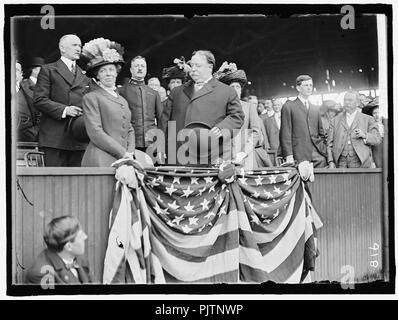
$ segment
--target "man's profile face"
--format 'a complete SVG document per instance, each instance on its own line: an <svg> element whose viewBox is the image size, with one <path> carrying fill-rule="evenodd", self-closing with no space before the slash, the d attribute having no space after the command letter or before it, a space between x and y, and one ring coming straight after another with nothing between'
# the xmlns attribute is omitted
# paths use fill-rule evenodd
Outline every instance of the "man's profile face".
<svg viewBox="0 0 398 320"><path fill-rule="evenodd" d="M16 65L16 82L20 83L22 81L23 75L21 64L17 62Z"/></svg>
<svg viewBox="0 0 398 320"><path fill-rule="evenodd" d="M344 108L347 112L352 113L359 105L359 101L354 93L346 93L344 97Z"/></svg>
<svg viewBox="0 0 398 320"><path fill-rule="evenodd" d="M206 57L200 54L196 54L192 56L191 63L192 70L190 71L190 75L194 82L203 82L210 78L212 75L212 64L208 63Z"/></svg>
<svg viewBox="0 0 398 320"><path fill-rule="evenodd" d="M75 256L83 255L85 251L85 241L87 238L87 236L84 231L80 229L77 234L74 240L70 242L71 246L71 254Z"/></svg>
<svg viewBox="0 0 398 320"><path fill-rule="evenodd" d="M313 83L312 79L307 80L303 81L302 81L300 85L296 86L297 91L303 96L305 97L309 97L312 93L313 91Z"/></svg>
<svg viewBox="0 0 398 320"><path fill-rule="evenodd" d="M171 79L168 86L169 86L169 89L172 90L174 88L182 85L182 79L176 78L175 79Z"/></svg>
<svg viewBox="0 0 398 320"><path fill-rule="evenodd" d="M81 40L76 36L72 35L67 37L63 40L63 41L61 45L61 53L64 57L74 61L74 60L78 60L80 58L81 48Z"/></svg>
<svg viewBox="0 0 398 320"><path fill-rule="evenodd" d="M230 88L231 87L236 91L239 98L241 97L242 88L239 82L233 82L230 84Z"/></svg>
<svg viewBox="0 0 398 320"><path fill-rule="evenodd" d="M130 70L132 77L138 80L142 80L145 78L147 71L147 65L145 60L138 58L140 59L135 59L135 60L131 62L131 66Z"/></svg>

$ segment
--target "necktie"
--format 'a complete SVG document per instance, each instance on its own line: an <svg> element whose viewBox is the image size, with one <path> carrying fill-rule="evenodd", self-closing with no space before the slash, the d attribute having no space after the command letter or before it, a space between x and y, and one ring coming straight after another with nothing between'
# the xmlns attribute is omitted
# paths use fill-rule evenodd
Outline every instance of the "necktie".
<svg viewBox="0 0 398 320"><path fill-rule="evenodd" d="M74 75L76 71L76 69L74 62L71 66L71 71Z"/></svg>
<svg viewBox="0 0 398 320"><path fill-rule="evenodd" d="M65 262L66 269L68 269L68 270L72 268L76 268L75 269L79 268L79 266L75 259L73 261L69 262Z"/></svg>

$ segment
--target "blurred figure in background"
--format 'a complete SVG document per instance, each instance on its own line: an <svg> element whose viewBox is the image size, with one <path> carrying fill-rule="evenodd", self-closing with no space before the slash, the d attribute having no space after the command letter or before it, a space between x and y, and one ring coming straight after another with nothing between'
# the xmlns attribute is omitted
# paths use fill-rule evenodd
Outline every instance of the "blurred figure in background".
<svg viewBox="0 0 398 320"><path fill-rule="evenodd" d="M379 102L379 97L376 97L375 99L362 109L363 113L373 117L375 120L377 124L378 128L382 141L383 141L385 134L385 125L383 124L384 120L382 116L380 115ZM371 146L374 161L377 168L381 168L383 164L382 158L383 154L383 143L379 143L381 144Z"/></svg>
<svg viewBox="0 0 398 320"><path fill-rule="evenodd" d="M272 110L270 110L264 120L265 129L267 133L268 138L271 151L275 153L275 157L278 156L278 151L280 144L279 136L281 123L281 115L282 103L281 99L277 98L272 103ZM275 160L273 165L276 165Z"/></svg>
<svg viewBox="0 0 398 320"><path fill-rule="evenodd" d="M160 87L161 87L159 79L157 77L153 77L149 79L147 83L149 87L156 91L159 91Z"/></svg>
<svg viewBox="0 0 398 320"><path fill-rule="evenodd" d="M326 133L328 133L330 125L330 123L332 120L336 115L337 114L336 103L334 100L324 100L320 108L320 111L322 123L324 129Z"/></svg>

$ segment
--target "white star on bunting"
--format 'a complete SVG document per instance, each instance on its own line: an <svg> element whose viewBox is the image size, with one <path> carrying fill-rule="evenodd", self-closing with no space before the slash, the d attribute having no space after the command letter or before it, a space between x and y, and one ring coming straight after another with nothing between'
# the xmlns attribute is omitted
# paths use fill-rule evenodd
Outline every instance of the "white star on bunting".
<svg viewBox="0 0 398 320"><path fill-rule="evenodd" d="M211 202L209 201L205 198L200 204L202 206L202 210L207 210L209 209L208 204Z"/></svg>
<svg viewBox="0 0 398 320"><path fill-rule="evenodd" d="M220 211L219 214L220 217L222 214L226 214L226 206L223 206Z"/></svg>
<svg viewBox="0 0 398 320"><path fill-rule="evenodd" d="M211 177L205 177L204 179L206 183L212 183L213 182L213 178Z"/></svg>
<svg viewBox="0 0 398 320"><path fill-rule="evenodd" d="M254 198L258 198L260 195L256 190L252 195Z"/></svg>
<svg viewBox="0 0 398 320"><path fill-rule="evenodd" d="M174 184L175 183L180 184L180 178L182 177L174 177L173 180L172 184L173 183Z"/></svg>
<svg viewBox="0 0 398 320"><path fill-rule="evenodd" d="M185 206L184 207L186 211L190 212L194 212L193 208L195 207L193 206L191 206L189 201L188 204Z"/></svg>
<svg viewBox="0 0 398 320"><path fill-rule="evenodd" d="M209 212L206 216L205 214L205 218L210 219L210 217L215 216L215 213L213 211L209 211Z"/></svg>
<svg viewBox="0 0 398 320"><path fill-rule="evenodd" d="M276 183L276 180L277 176L275 175L270 175L269 178L271 184L274 183Z"/></svg>
<svg viewBox="0 0 398 320"><path fill-rule="evenodd" d="M265 196L269 199L273 197L272 193L269 192L265 190L264 191Z"/></svg>
<svg viewBox="0 0 398 320"><path fill-rule="evenodd" d="M276 194L281 194L282 193L281 189L274 186L274 192L278 193Z"/></svg>
<svg viewBox="0 0 398 320"><path fill-rule="evenodd" d="M239 180L242 184L247 185L247 181L246 183L247 178L243 177L241 178L239 178Z"/></svg>
<svg viewBox="0 0 398 320"><path fill-rule="evenodd" d="M173 184L172 183L170 187L166 187L166 194L167 192L170 196L176 191L177 191L176 187L175 189Z"/></svg>
<svg viewBox="0 0 398 320"><path fill-rule="evenodd" d="M162 214L163 212L163 211L160 207L158 203L156 203L154 207L155 210L157 214Z"/></svg>
<svg viewBox="0 0 398 320"><path fill-rule="evenodd" d="M176 204L176 200L174 200L173 203L168 203L168 205L171 209L176 210L177 210L180 206Z"/></svg>
<svg viewBox="0 0 398 320"><path fill-rule="evenodd" d="M188 188L185 190L183 190L183 195L181 197L185 196L187 199L194 191L191 190L189 185Z"/></svg>
<svg viewBox="0 0 398 320"><path fill-rule="evenodd" d="M195 177L191 177L191 184L198 184L198 179L200 178Z"/></svg>
<svg viewBox="0 0 398 320"><path fill-rule="evenodd" d="M158 180L155 178L153 178L153 179L149 181L150 186L153 188L156 186L160 186L159 185L156 181Z"/></svg>
<svg viewBox="0 0 398 320"><path fill-rule="evenodd" d="M265 208L269 207L270 206L266 203L261 203L261 206Z"/></svg>
<svg viewBox="0 0 398 320"><path fill-rule="evenodd" d="M290 189L286 191L285 194L286 195L290 195L291 194L291 190Z"/></svg>
<svg viewBox="0 0 398 320"><path fill-rule="evenodd" d="M282 173L282 177L284 181L290 180L289 179L289 173L284 173L283 175Z"/></svg>
<svg viewBox="0 0 398 320"><path fill-rule="evenodd" d="M177 224L178 226L181 220L182 221L184 218L184 214L180 215L182 216L176 216L173 220L172 222Z"/></svg>
<svg viewBox="0 0 398 320"><path fill-rule="evenodd" d="M157 181L162 182L163 182L164 178L163 175L159 175L157 179Z"/></svg>
<svg viewBox="0 0 398 320"><path fill-rule="evenodd" d="M206 189L206 187L205 187L202 189L198 190L198 194L195 196L202 196L202 194Z"/></svg>
<svg viewBox="0 0 398 320"><path fill-rule="evenodd" d="M291 180L287 180L284 184L289 186L289 184L290 186L292 181Z"/></svg>
<svg viewBox="0 0 398 320"><path fill-rule="evenodd" d="M196 216L192 217L190 217L189 220L189 225L197 225L197 221L200 219L196 218Z"/></svg>
<svg viewBox="0 0 398 320"><path fill-rule="evenodd" d="M263 178L260 176L259 175L257 179L255 179L256 183L257 186L262 184L262 182Z"/></svg>
<svg viewBox="0 0 398 320"><path fill-rule="evenodd" d="M193 230L191 229L193 228L188 227L188 225L185 225L181 226L181 227L184 233L188 233Z"/></svg>
<svg viewBox="0 0 398 320"><path fill-rule="evenodd" d="M212 192L211 191L215 192L215 186L214 185L209 189L208 193Z"/></svg>

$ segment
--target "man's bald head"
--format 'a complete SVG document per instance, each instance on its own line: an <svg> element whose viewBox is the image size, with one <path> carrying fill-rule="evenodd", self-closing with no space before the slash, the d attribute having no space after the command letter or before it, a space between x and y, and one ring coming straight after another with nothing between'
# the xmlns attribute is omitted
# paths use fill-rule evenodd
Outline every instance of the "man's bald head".
<svg viewBox="0 0 398 320"><path fill-rule="evenodd" d="M69 35L65 35L60 39L59 43L59 47L61 55L71 60L77 60L80 58L81 48L81 42L80 38L73 34L67 34Z"/></svg>

